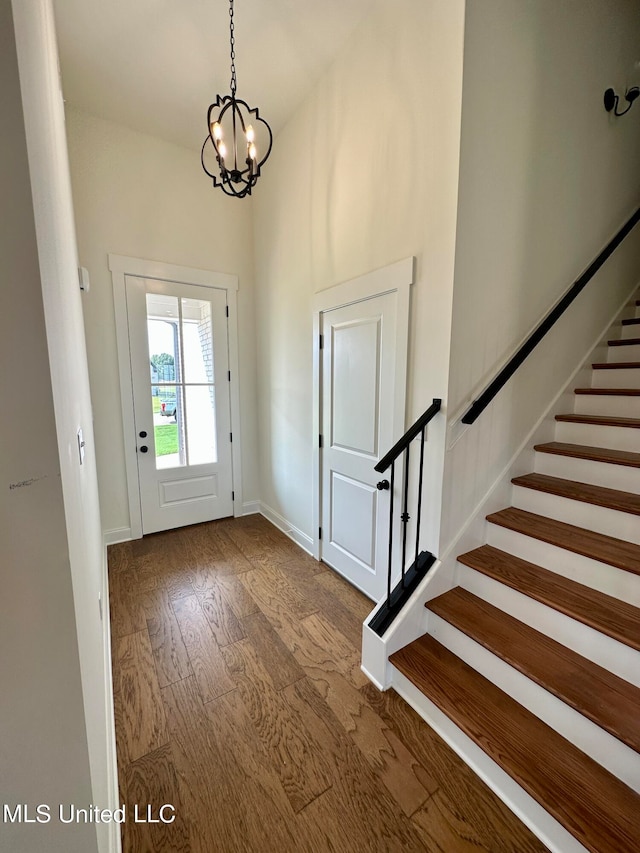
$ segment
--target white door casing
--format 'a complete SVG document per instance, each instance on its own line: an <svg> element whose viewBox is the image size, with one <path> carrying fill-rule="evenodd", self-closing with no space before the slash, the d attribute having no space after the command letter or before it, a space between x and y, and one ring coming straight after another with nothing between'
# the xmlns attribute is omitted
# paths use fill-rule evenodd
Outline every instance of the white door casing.
<svg viewBox="0 0 640 853"><path fill-rule="evenodd" d="M237 277L230 275L119 256L109 255L109 263L113 278L128 491L132 539L145 533L242 512L236 302ZM207 390L188 380L199 377L182 376L186 383L183 399L178 391L178 406L205 394L214 395L217 426L214 453L217 459L187 456L189 436L185 434L187 418L176 417L171 423L180 419L180 466L164 459L156 466L153 423L150 430L146 422L152 418L147 323L147 292L151 292L150 300L172 300L184 313L185 323L194 307L212 305L215 382ZM189 429L199 431L198 419L192 417ZM129 324L134 324L138 331L130 340ZM149 452L142 454L137 452L145 443ZM143 431L149 433L144 441L138 434ZM230 444L230 435L235 429L234 441Z"/></svg>
<svg viewBox="0 0 640 853"><path fill-rule="evenodd" d="M315 419L322 442L317 451L314 490L317 531L314 552L375 601L386 592L388 558L388 525L390 492L375 488L381 479L373 467L404 432L409 302L409 288L413 278L413 258L409 259L322 292L316 299L315 331L322 336L322 350L318 349L315 376ZM396 478L396 492L402 487Z"/></svg>

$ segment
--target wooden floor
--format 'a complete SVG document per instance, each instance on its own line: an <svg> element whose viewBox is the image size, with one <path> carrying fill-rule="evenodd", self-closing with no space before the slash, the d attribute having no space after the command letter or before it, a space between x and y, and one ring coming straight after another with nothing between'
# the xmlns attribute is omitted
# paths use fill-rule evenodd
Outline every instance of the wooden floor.
<svg viewBox="0 0 640 853"><path fill-rule="evenodd" d="M114 691L121 800L129 808L123 830L123 853L163 853L169 851L208 853L308 853L360 853L400 851L532 853L546 849L393 691L379 693L360 671L361 624L372 604L321 562L317 563L259 515L184 528L109 548ZM165 802L176 807L174 824L133 823L134 804L145 815L150 804L154 817Z"/></svg>

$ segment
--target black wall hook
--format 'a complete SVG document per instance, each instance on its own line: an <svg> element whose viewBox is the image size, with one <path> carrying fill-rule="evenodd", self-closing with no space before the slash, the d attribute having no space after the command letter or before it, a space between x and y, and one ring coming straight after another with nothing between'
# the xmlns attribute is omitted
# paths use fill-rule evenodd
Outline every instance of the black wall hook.
<svg viewBox="0 0 640 853"><path fill-rule="evenodd" d="M604 107L607 112L613 111L616 116L621 116L625 114L630 110L633 103L640 95L640 89L637 85L627 90L625 94L625 98L628 103L626 109L621 112L617 111L620 99L613 88L608 88L604 94Z"/></svg>

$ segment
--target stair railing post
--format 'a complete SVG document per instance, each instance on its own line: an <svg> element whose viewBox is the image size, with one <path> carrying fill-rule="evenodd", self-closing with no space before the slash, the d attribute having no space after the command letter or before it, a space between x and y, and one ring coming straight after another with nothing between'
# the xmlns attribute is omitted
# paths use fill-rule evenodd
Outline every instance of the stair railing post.
<svg viewBox="0 0 640 853"><path fill-rule="evenodd" d="M426 426L422 428L421 437L420 458L419 467L418 500L417 506L416 525L415 550L415 563L417 564L419 553L419 542L422 507L423 473L424 467L424 456L425 440Z"/></svg>
<svg viewBox="0 0 640 853"><path fill-rule="evenodd" d="M387 596L387 605L390 605L391 593L392 561L393 549L393 527L394 505L394 493L395 471L395 461L391 464L390 485L390 498L389 521L388 563Z"/></svg>
<svg viewBox="0 0 640 853"><path fill-rule="evenodd" d="M402 586L404 587L406 560L407 525L410 518L408 511L409 464L410 456L410 445L407 445L404 454L404 474L403 501L401 519L403 525L402 544L402 557L401 570Z"/></svg>

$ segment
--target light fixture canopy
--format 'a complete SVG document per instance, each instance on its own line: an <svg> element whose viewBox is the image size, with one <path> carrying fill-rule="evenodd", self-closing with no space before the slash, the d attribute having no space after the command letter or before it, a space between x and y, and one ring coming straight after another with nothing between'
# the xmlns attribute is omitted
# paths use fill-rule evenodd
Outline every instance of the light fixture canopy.
<svg viewBox="0 0 640 853"><path fill-rule="evenodd" d="M633 86L625 91L625 98L628 104L623 111L619 112L618 108L620 97L613 88L608 88L604 94L604 107L607 112L614 112L614 115L621 116L627 113L631 108L634 102L640 95L640 88L637 86Z"/></svg>
<svg viewBox="0 0 640 853"><path fill-rule="evenodd" d="M258 108L252 108L243 100L236 97L237 84L235 64L234 0L229 0L231 77L230 94L225 96L217 95L215 101L208 107L207 118L208 134L204 141L201 154L201 160L204 171L212 178L214 187L219 187L228 195L240 198L250 194L271 151L272 143L272 132L267 122L260 117ZM205 160L209 144L216 163L215 171L210 171ZM265 154L258 160L259 149Z"/></svg>

